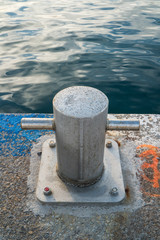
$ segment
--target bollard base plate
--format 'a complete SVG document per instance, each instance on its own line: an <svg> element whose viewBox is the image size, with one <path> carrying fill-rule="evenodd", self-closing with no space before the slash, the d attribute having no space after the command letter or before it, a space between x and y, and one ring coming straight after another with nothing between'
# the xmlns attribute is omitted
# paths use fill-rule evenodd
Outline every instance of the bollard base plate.
<svg viewBox="0 0 160 240"><path fill-rule="evenodd" d="M44 142L42 147L42 151L40 167L37 186L36 195L39 200L44 203L116 203L122 201L125 197L125 192L122 173L120 161L119 150L117 142L111 139L106 139L104 153L104 172L100 180L94 184L83 188L77 187L64 182L59 178L56 171L57 157L56 151L56 147L50 147L49 144L51 140L55 141L55 137L54 139L49 139ZM49 195L44 195L44 189L46 187L50 188L51 194ZM107 149L106 145L109 140L112 144L112 147L108 148Z"/></svg>

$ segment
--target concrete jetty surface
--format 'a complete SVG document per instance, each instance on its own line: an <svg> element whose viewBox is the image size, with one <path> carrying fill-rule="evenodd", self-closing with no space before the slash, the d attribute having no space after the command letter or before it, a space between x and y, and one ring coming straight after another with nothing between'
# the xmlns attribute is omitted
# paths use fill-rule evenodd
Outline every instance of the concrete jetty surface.
<svg viewBox="0 0 160 240"><path fill-rule="evenodd" d="M86 203L58 204L43 204L37 200L35 193L41 157L41 148L44 141L53 136L53 131L43 130L21 130L20 123L22 117L52 117L52 114L0 114L0 240L7 240L11 239L22 240L36 239L75 240L97 240L101 239L108 240L112 239L119 240L127 239L148 240L146 239L156 240L160 239L160 115L122 114L109 114L108 118L122 119L139 119L141 124L140 131L107 131L106 138L110 138L118 142L126 196L122 202L113 204Z"/></svg>

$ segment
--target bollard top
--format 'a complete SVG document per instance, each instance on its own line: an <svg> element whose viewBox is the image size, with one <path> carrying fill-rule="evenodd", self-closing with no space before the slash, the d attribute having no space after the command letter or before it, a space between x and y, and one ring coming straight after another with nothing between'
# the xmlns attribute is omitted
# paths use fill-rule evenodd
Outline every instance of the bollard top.
<svg viewBox="0 0 160 240"><path fill-rule="evenodd" d="M102 92L101 91L91 87L81 86L73 86L75 87L70 87L63 90L57 93L53 100L53 105L54 109L55 109L63 114L71 117L82 118L91 118L99 114L107 109L108 111L108 104L109 102L107 96Z"/></svg>

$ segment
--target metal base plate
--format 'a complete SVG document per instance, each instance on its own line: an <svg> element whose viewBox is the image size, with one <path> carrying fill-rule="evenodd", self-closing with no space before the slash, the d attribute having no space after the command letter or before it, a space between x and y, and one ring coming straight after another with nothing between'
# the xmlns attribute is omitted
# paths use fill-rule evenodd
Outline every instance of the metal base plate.
<svg viewBox="0 0 160 240"><path fill-rule="evenodd" d="M36 195L39 200L44 203L114 203L119 202L123 200L125 196L125 192L122 173L121 168L119 152L118 144L114 140L110 139L106 139L106 143L111 140L113 146L110 148L105 147L104 156L104 165L105 169L102 178L98 182L93 185L86 187L81 188L70 185L64 182L57 176L56 169L57 160L56 147L52 148L49 145L50 141L53 140L55 141L55 137L54 139L49 139L45 141L42 147L42 151L40 168L39 173L37 187L36 191ZM53 194L46 196L43 191L45 187L49 187ZM118 193L114 194L112 189L117 187Z"/></svg>

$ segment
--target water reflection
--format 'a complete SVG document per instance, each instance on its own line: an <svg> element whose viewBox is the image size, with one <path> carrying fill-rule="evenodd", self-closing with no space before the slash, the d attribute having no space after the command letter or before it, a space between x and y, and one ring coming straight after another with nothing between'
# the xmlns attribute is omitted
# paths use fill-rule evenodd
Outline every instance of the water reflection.
<svg viewBox="0 0 160 240"><path fill-rule="evenodd" d="M57 92L63 88L75 85L87 85L95 87L107 94L110 100L110 112L123 113L160 113L159 96L160 86L159 82L160 70L159 71L160 59L159 53L160 45L160 31L159 27L160 21L159 15L160 5L159 1L135 1L125 0L105 1L75 1L71 0L65 1L47 1L41 0L37 1L29 0L8 0L1 1L0 18L0 107L0 112L52 112L52 99Z"/></svg>

